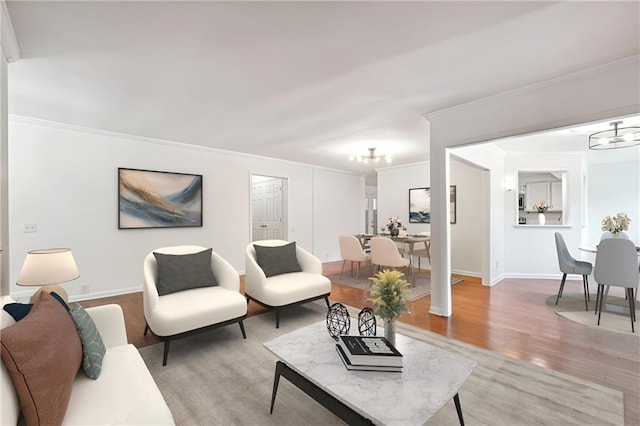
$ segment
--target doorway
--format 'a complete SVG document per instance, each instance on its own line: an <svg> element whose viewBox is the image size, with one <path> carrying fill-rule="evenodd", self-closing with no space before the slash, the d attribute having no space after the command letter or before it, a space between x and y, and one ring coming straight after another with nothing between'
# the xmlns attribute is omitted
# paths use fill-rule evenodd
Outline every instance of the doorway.
<svg viewBox="0 0 640 426"><path fill-rule="evenodd" d="M251 222L252 228L251 241L274 239L287 240L287 179L279 177L256 175L251 174Z"/></svg>

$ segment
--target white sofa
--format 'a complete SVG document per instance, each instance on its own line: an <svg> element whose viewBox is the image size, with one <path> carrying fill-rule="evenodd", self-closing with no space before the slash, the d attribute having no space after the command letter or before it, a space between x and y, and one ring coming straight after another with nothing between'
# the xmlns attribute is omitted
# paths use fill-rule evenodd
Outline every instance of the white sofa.
<svg viewBox="0 0 640 426"><path fill-rule="evenodd" d="M73 425L165 425L174 424L173 417L156 384L138 351L132 344L128 345L123 313L120 306L113 304L86 309L96 325L106 348L101 374L97 380L89 379L80 368L74 383L69 404L62 424ZM0 409L0 425L17 425L21 409L13 384L4 363L0 363L0 392L1 396ZM15 322L9 314L2 309L1 328L5 328Z"/></svg>

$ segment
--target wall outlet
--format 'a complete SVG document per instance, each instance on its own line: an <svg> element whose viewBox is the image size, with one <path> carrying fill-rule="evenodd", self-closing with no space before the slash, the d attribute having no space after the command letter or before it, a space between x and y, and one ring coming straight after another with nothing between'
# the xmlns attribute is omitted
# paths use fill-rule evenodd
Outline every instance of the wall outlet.
<svg viewBox="0 0 640 426"><path fill-rule="evenodd" d="M37 224L24 224L23 228L23 232L26 233L33 233L37 232Z"/></svg>
<svg viewBox="0 0 640 426"><path fill-rule="evenodd" d="M90 285L88 284L81 284L80 287L80 293L82 294L86 294L90 293Z"/></svg>

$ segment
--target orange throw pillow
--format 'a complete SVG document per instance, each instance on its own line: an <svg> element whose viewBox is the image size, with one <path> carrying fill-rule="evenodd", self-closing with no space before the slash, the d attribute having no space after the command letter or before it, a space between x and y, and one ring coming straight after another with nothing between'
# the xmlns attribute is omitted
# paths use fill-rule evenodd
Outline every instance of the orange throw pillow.
<svg viewBox="0 0 640 426"><path fill-rule="evenodd" d="M83 352L79 336L72 318L59 302L46 292L42 292L29 313L24 319L2 330L0 338L1 346L0 355L10 375L19 398L26 425L62 424L69 401L74 380L82 363Z"/></svg>

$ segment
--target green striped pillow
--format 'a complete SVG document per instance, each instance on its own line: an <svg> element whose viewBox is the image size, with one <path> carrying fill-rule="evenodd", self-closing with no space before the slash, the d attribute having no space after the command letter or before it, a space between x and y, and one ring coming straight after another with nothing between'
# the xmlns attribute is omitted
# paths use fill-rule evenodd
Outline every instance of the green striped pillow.
<svg viewBox="0 0 640 426"><path fill-rule="evenodd" d="M71 309L70 313L74 321L82 342L83 356L82 366L85 373L88 377L94 380L98 378L101 372L102 362L106 349L99 333L99 332L90 316L77 302Z"/></svg>

